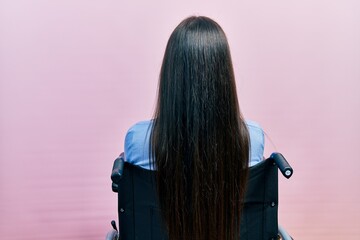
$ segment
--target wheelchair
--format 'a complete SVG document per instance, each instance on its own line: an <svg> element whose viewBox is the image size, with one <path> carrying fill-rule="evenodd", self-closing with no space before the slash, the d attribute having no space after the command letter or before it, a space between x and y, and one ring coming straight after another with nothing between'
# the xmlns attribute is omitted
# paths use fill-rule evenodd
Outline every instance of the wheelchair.
<svg viewBox="0 0 360 240"><path fill-rule="evenodd" d="M112 191L118 194L118 199L119 231L114 220L111 223L113 228L106 236L106 240L167 240L167 236L163 222L162 224L161 214L158 203L156 189L156 181L154 171L147 170L128 163L124 161L124 154L122 153L114 162L111 176L112 182ZM249 168L249 174L240 226L240 240L279 240L277 239L289 240L293 239L278 223L278 168L284 177L289 178L293 175L293 170L281 153L273 153L270 157L255 165Z"/></svg>

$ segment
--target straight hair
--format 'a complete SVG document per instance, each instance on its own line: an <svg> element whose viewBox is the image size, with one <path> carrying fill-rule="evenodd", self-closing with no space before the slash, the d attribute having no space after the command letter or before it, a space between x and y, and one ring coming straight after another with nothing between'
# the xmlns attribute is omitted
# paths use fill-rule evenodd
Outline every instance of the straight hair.
<svg viewBox="0 0 360 240"><path fill-rule="evenodd" d="M167 44L159 78L158 96L151 133L150 148L152 161L157 171L157 187L162 216L167 228L169 240L233 240L239 238L240 219L247 178L249 157L249 134L239 108L233 69L229 47L224 31L216 22L206 17L188 17L180 23L171 34Z"/></svg>

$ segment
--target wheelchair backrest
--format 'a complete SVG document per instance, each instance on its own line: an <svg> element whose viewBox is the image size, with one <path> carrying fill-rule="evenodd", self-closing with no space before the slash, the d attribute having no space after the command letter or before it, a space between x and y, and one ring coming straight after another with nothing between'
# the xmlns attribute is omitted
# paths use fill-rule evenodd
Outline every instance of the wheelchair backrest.
<svg viewBox="0 0 360 240"><path fill-rule="evenodd" d="M121 174L113 178L113 190L118 192L118 203L119 223L120 239L125 240L167 240L167 235L165 226L162 220L157 198L155 172L138 167L125 162L120 158L120 171L116 169L116 172L121 172ZM240 240L250 240L277 239L278 227L278 169L273 158L269 158L250 168L247 188L244 201L244 205L240 227Z"/></svg>

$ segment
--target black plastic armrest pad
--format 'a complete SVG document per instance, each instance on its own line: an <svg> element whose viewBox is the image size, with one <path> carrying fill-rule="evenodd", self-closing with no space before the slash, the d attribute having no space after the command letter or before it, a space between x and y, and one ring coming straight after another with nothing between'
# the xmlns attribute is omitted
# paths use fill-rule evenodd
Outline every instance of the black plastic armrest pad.
<svg viewBox="0 0 360 240"><path fill-rule="evenodd" d="M280 170L284 177L289 178L291 177L293 173L293 169L292 168L283 155L280 153L274 152L276 153L271 153L273 154L269 157L272 159L273 159Z"/></svg>
<svg viewBox="0 0 360 240"><path fill-rule="evenodd" d="M111 177L111 178L114 183L118 183L120 180L123 174L124 164L124 153L121 153L120 156L115 159L112 170Z"/></svg>

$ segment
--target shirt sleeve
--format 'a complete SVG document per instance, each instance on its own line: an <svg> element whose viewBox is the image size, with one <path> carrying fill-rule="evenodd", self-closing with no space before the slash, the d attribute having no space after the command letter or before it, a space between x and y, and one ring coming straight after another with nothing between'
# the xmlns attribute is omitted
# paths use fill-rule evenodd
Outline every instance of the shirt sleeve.
<svg viewBox="0 0 360 240"><path fill-rule="evenodd" d="M150 138L150 133L151 121L143 121L137 123L130 128L127 133L125 137L124 145L124 149L125 161L134 165L136 165L146 169L151 169L149 150Z"/></svg>
<svg viewBox="0 0 360 240"><path fill-rule="evenodd" d="M255 122L251 121L246 121L247 126L249 131L250 139L250 158L249 165L250 167L258 163L263 160L264 150L264 134L263 130L259 124Z"/></svg>
<svg viewBox="0 0 360 240"><path fill-rule="evenodd" d="M130 128L127 133L125 138L124 145L124 157L126 162L132 163L133 144L132 143L134 131Z"/></svg>

